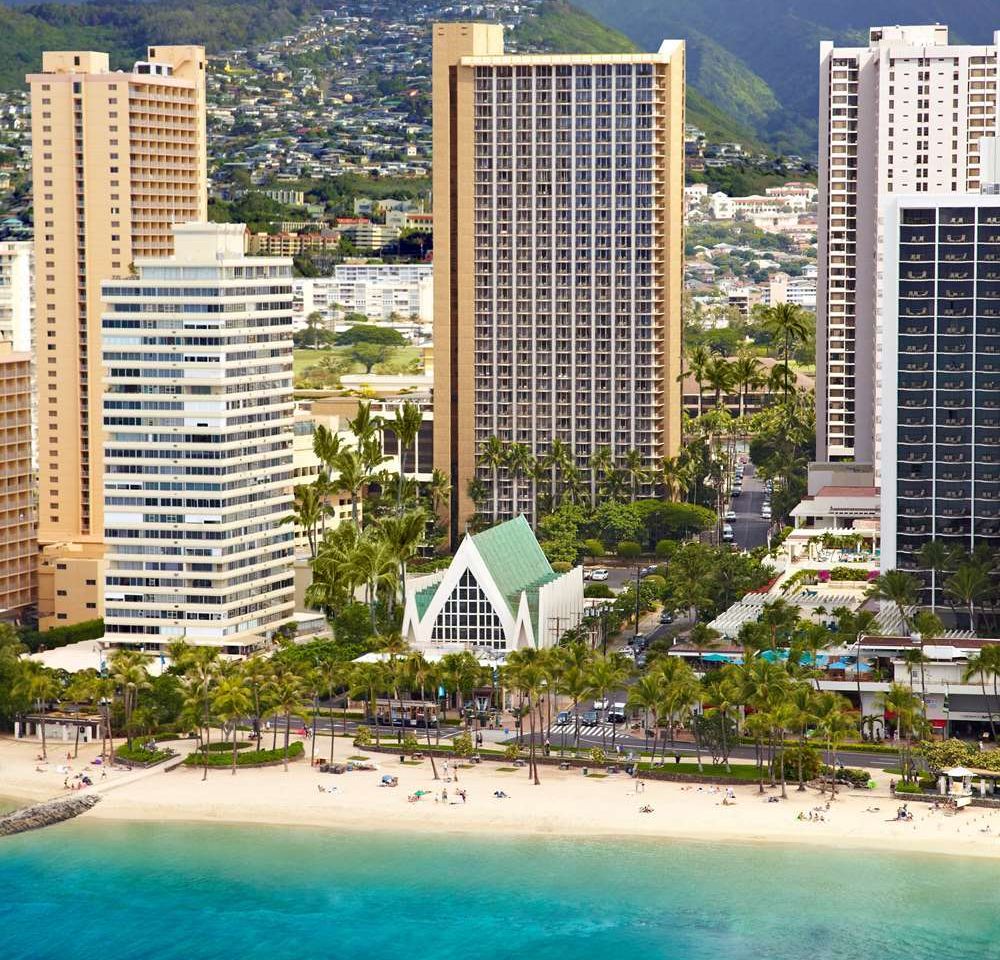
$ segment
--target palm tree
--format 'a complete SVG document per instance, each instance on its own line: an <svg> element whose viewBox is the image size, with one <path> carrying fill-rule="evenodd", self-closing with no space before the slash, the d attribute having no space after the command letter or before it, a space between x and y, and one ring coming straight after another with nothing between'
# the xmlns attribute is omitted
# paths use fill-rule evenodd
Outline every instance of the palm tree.
<svg viewBox="0 0 1000 960"><path fill-rule="evenodd" d="M644 715L645 746L644 753L649 751L649 720L652 716L654 733L654 748L659 731L659 709L663 699L662 676L654 672L647 672L642 675L630 689L627 699L627 703L630 708L642 710Z"/></svg>
<svg viewBox="0 0 1000 960"><path fill-rule="evenodd" d="M381 419L371 414L371 401L359 403L355 417L347 421L348 427L360 444L375 437L381 427Z"/></svg>
<svg viewBox="0 0 1000 960"><path fill-rule="evenodd" d="M317 532L320 524L326 513L324 500L319 486L315 484L295 485L293 514L287 518L289 522L293 522L299 529L304 530L306 535L311 557L315 558L317 551Z"/></svg>
<svg viewBox="0 0 1000 960"><path fill-rule="evenodd" d="M661 461L659 467L659 480L666 496L671 502L677 502L686 490L690 481L690 466L680 455L664 457Z"/></svg>
<svg viewBox="0 0 1000 960"><path fill-rule="evenodd" d="M694 625L687 636L687 643L696 650L700 661L705 652L717 646L722 634L703 623L699 622Z"/></svg>
<svg viewBox="0 0 1000 960"><path fill-rule="evenodd" d="M355 527L360 529L360 520L358 510L362 487L369 483L371 479L359 452L353 449L344 449L339 452L336 458L335 464L338 475L336 487L351 495L351 505L352 521Z"/></svg>
<svg viewBox="0 0 1000 960"><path fill-rule="evenodd" d="M377 696L379 692L386 689L388 685L388 672L384 663L363 663L355 663L350 671L349 696L353 699L365 698L371 716L371 721L375 730L376 747L380 745L380 725L378 721L377 704Z"/></svg>
<svg viewBox="0 0 1000 960"><path fill-rule="evenodd" d="M723 757L727 772L731 771L729 752L728 731L730 713L738 707L739 690L730 667L705 674L702 678L703 696L706 714L718 714L721 728L721 745Z"/></svg>
<svg viewBox="0 0 1000 960"><path fill-rule="evenodd" d="M898 570L890 570L880 575L871 585L868 590L868 596L874 599L893 603L899 612L904 629L908 635L912 632L912 619L909 611L917 601L921 582L911 574Z"/></svg>
<svg viewBox="0 0 1000 960"><path fill-rule="evenodd" d="M415 652L410 657L409 668L412 679L419 689L421 702L423 706L423 717L428 753L431 761L433 780L439 779L434 756L431 746L429 717L427 708L426 693L427 687L436 691L440 678L441 672L438 665L429 663L419 652Z"/></svg>
<svg viewBox="0 0 1000 960"><path fill-rule="evenodd" d="M122 691L123 697L127 744L131 749L132 743L132 717L137 704L139 691L150 688L149 676L145 666L148 661L148 655L136 651L118 650L112 656L110 662L110 675Z"/></svg>
<svg viewBox="0 0 1000 960"><path fill-rule="evenodd" d="M848 701L840 695L832 692L823 692L816 697L815 716L818 728L825 737L827 745L827 764L829 768L831 799L836 799L836 746L855 726L848 716L850 707Z"/></svg>
<svg viewBox="0 0 1000 960"><path fill-rule="evenodd" d="M571 699L574 718L574 752L578 754L579 748L580 728L579 703L593 692L592 684L586 668L586 660L581 663L570 663L563 672L558 687L558 692Z"/></svg>
<svg viewBox="0 0 1000 960"><path fill-rule="evenodd" d="M975 606L993 592L994 588L993 583L988 573L977 563L969 562L959 567L951 577L945 582L945 589L948 594L966 607L970 620L970 629L975 633L977 626L975 616Z"/></svg>
<svg viewBox="0 0 1000 960"><path fill-rule="evenodd" d="M433 512L439 516L443 516L445 512L444 508L450 500L452 488L448 475L443 471L435 467L432 472L431 479L427 488Z"/></svg>
<svg viewBox="0 0 1000 960"><path fill-rule="evenodd" d="M213 701L213 709L216 716L225 723L233 723L232 774L236 774L238 743L236 728L239 720L249 715L253 706L252 699L246 684L246 678L237 672L220 680Z"/></svg>
<svg viewBox="0 0 1000 960"><path fill-rule="evenodd" d="M722 406L722 397L734 384L734 376L730 365L726 358L719 356L712 356L704 368L704 381L715 392L715 405L717 409Z"/></svg>
<svg viewBox="0 0 1000 960"><path fill-rule="evenodd" d="M273 700L275 709L283 714L285 723L283 766L286 773L288 764L290 733L290 721L292 713L297 713L303 709L303 691L302 682L299 677L290 672L285 672L276 678L273 689Z"/></svg>
<svg viewBox="0 0 1000 960"><path fill-rule="evenodd" d="M548 452L542 462L550 472L550 498L553 510L556 508L560 484L571 469L575 468L575 460L572 450L566 442L559 438L553 439Z"/></svg>
<svg viewBox="0 0 1000 960"><path fill-rule="evenodd" d="M596 494L602 486L615 471L614 457L610 447L604 446L597 448L590 458L589 463L591 471L591 486L594 491L596 506Z"/></svg>
<svg viewBox="0 0 1000 960"><path fill-rule="evenodd" d="M532 472L534 463L530 450L524 443L511 443L505 452L505 464L511 476L512 488L512 514L515 518L519 513L519 489L521 479Z"/></svg>
<svg viewBox="0 0 1000 960"><path fill-rule="evenodd" d="M996 743L996 730L993 706L986 690L986 679L987 675L992 677L995 699L997 692L997 679L1000 672L1000 645L993 644L982 647L978 653L970 655L962 675L962 682L967 683L974 677L978 677L981 687L988 714L992 741Z"/></svg>
<svg viewBox="0 0 1000 960"><path fill-rule="evenodd" d="M739 389L739 418L745 416L747 395L751 389L761 386L763 381L759 360L754 354L746 350L741 350L730 364L733 384Z"/></svg>
<svg viewBox="0 0 1000 960"><path fill-rule="evenodd" d="M937 597L937 587L936 583L938 571L943 570L948 562L950 553L947 547L939 540L934 539L924 543L918 552L918 561L921 567L931 572L931 611L936 613Z"/></svg>
<svg viewBox="0 0 1000 960"><path fill-rule="evenodd" d="M218 657L219 653L218 648L198 647L192 649L187 664L184 676L184 682L188 697L187 713L197 720L203 755L203 782L207 777L214 687L218 677Z"/></svg>
<svg viewBox="0 0 1000 960"><path fill-rule="evenodd" d="M424 542L427 524L427 516L419 509L394 517L385 517L380 524L380 533L396 558L398 565L398 580L401 598L401 605L405 610L406 598L406 567L408 562L418 555L419 548Z"/></svg>
<svg viewBox="0 0 1000 960"><path fill-rule="evenodd" d="M816 691L806 684L798 683L790 691L785 704L785 725L798 734L797 792L804 792L806 788L804 783L803 766L804 752L806 748L806 738L809 727L818 720L816 711L818 690Z"/></svg>
<svg viewBox="0 0 1000 960"><path fill-rule="evenodd" d="M49 701L55 700L61 691L61 686L51 671L35 661L25 660L19 663L17 678L14 684L14 692L17 697L33 702L41 720L42 748L42 758L47 760L46 715Z"/></svg>
<svg viewBox="0 0 1000 960"><path fill-rule="evenodd" d="M507 457L506 448L502 440L495 435L489 437L481 446L478 462L490 469L492 476L493 508L492 516L493 520L497 520L499 509L499 471L506 463Z"/></svg>
<svg viewBox="0 0 1000 960"><path fill-rule="evenodd" d="M271 679L273 672L270 662L258 656L252 656L241 664L242 674L249 691L251 702L251 708L256 745L256 750L260 752L262 739L261 732L262 700L266 686Z"/></svg>
<svg viewBox="0 0 1000 960"><path fill-rule="evenodd" d="M630 502L635 503L637 494L637 487L647 482L649 478L649 472L645 464L645 460L642 453L636 449L631 449L626 452L623 462L623 472L628 479L630 490Z"/></svg>
<svg viewBox="0 0 1000 960"><path fill-rule="evenodd" d="M628 678L630 672L624 657L619 654L602 654L594 657L589 666L589 681L591 686L599 695L602 700L606 700L609 693L622 688ZM612 724L612 742L614 743L618 725ZM606 732L602 732L602 740L606 745Z"/></svg>
<svg viewBox="0 0 1000 960"><path fill-rule="evenodd" d="M762 327L783 343L782 352L784 371L784 397L787 402L790 387L790 361L793 343L803 341L809 336L809 327L805 314L798 306L786 303L780 303L767 308Z"/></svg>
<svg viewBox="0 0 1000 960"><path fill-rule="evenodd" d="M396 409L395 417L392 423L392 429L396 436L399 446L399 482L397 486L397 513L401 515L403 511L402 499L403 485L403 479L405 475L404 460L407 450L415 446L418 435L423 422L423 414L418 404L408 400Z"/></svg>
<svg viewBox="0 0 1000 960"><path fill-rule="evenodd" d="M712 355L707 346L699 345L690 349L687 354L687 361L688 369L679 373L678 380L682 383L690 375L696 380L698 387L698 399L697 414L699 418L702 414L702 401L705 379L706 367Z"/></svg>
<svg viewBox="0 0 1000 960"><path fill-rule="evenodd" d="M908 781L910 776L910 736L915 727L920 707L919 700L910 687L897 683L892 683L887 691L879 694L877 701L882 708L895 716L897 732L900 744L900 761L904 781Z"/></svg>

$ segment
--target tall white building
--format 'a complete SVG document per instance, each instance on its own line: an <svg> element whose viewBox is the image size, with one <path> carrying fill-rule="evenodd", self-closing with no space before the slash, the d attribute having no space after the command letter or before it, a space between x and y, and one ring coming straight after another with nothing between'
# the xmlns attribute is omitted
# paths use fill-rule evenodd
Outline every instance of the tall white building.
<svg viewBox="0 0 1000 960"><path fill-rule="evenodd" d="M880 350L884 211L886 198L896 193L942 194L980 190L980 140L997 134L997 33L989 45L949 45L946 25L872 27L867 48L839 48L829 41L820 45L820 123L819 268L817 314L817 460L851 460L877 464L880 429Z"/></svg>
<svg viewBox="0 0 1000 960"><path fill-rule="evenodd" d="M33 351L33 329L34 307L33 282L33 241L2 241L0 245L0 340L11 341L14 351L28 353Z"/></svg>
<svg viewBox="0 0 1000 960"><path fill-rule="evenodd" d="M257 647L293 613L293 527L280 521L292 513L293 443L291 260L245 257L243 225L194 223L174 226L175 252L172 257L136 259L137 276L104 281L102 322L106 568L104 597L107 640L113 643L144 643L154 648L184 636L192 644L219 646L236 655Z"/></svg>

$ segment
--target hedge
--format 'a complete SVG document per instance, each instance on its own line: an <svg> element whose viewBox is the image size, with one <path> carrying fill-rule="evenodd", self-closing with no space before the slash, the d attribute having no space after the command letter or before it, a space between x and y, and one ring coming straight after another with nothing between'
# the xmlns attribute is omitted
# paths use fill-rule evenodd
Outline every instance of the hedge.
<svg viewBox="0 0 1000 960"><path fill-rule="evenodd" d="M160 750L152 751L139 746L130 747L124 743L115 750L116 758L132 763L151 765L161 762L172 756L172 751L166 750Z"/></svg>
<svg viewBox="0 0 1000 960"><path fill-rule="evenodd" d="M231 754L233 745L231 741L218 741L208 744L206 749L210 752L223 752L227 751ZM237 741L237 750L241 750L250 745L250 741Z"/></svg>
<svg viewBox="0 0 1000 960"><path fill-rule="evenodd" d="M268 765L283 762L285 754L283 747L273 750L237 752L237 766L247 766ZM212 767L226 767L232 765L232 745L229 743L229 753L216 753L208 752L207 757L207 766ZM201 767L206 765L205 754L199 750L190 754L184 761L185 766ZM292 760L302 757L304 753L304 744L300 741L296 741L290 744L288 752L288 759Z"/></svg>
<svg viewBox="0 0 1000 960"><path fill-rule="evenodd" d="M20 640L33 654L43 648L49 650L65 646L77 642L96 639L103 637L105 632L104 619L96 619L65 626L56 627L44 632L25 628L20 631Z"/></svg>

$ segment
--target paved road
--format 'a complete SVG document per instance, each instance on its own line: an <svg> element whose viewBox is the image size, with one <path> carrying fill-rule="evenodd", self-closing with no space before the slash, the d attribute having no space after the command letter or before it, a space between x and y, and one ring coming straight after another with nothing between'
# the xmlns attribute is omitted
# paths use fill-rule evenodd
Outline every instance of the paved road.
<svg viewBox="0 0 1000 960"><path fill-rule="evenodd" d="M736 521L732 522L735 542L740 547L747 550L766 545L769 522L761 518L761 511L765 498L764 483L755 476L755 469L753 463L748 463L745 468L742 495L731 500L737 515Z"/></svg>

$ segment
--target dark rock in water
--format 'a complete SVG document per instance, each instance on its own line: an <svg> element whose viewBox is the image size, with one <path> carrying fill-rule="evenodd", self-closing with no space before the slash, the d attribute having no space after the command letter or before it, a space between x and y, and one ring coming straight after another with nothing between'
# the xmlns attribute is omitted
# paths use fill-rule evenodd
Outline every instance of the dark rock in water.
<svg viewBox="0 0 1000 960"><path fill-rule="evenodd" d="M97 804L101 798L98 794L91 793L80 796L59 798L16 810L0 817L0 837L16 834L66 821L82 814Z"/></svg>

